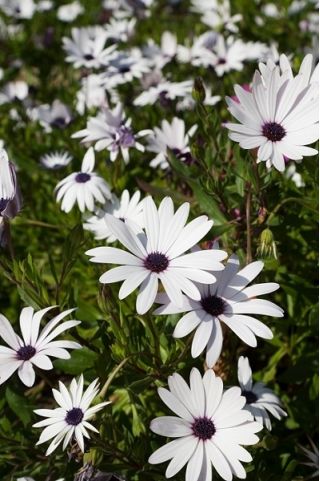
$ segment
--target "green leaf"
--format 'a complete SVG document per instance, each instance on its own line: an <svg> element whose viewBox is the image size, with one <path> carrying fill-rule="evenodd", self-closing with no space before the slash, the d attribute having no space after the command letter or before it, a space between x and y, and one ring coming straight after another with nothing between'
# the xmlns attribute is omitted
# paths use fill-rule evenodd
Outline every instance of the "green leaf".
<svg viewBox="0 0 320 481"><path fill-rule="evenodd" d="M78 350L74 350L71 355L71 359L61 359L54 361L55 368L59 369L67 374L75 375L79 375L84 371L93 367L97 359L97 354L89 349L84 347L84 348Z"/></svg>
<svg viewBox="0 0 320 481"><path fill-rule="evenodd" d="M25 397L21 396L14 392L8 387L5 392L5 396L7 401L10 408L22 422L25 427L31 422L32 409L27 400Z"/></svg>

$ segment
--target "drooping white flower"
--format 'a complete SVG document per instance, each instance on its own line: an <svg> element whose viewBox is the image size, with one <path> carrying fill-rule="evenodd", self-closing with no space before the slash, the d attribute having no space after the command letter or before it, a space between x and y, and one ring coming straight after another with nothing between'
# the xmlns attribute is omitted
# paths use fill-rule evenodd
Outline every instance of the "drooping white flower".
<svg viewBox="0 0 320 481"><path fill-rule="evenodd" d="M73 22L78 16L84 12L84 9L82 5L76 0L71 3L63 5L60 6L57 10L57 18L61 21L69 23L69 22Z"/></svg>
<svg viewBox="0 0 320 481"><path fill-rule="evenodd" d="M93 148L89 148L84 157L82 162L81 171L69 175L61 181L58 184L55 189L57 202L62 201L61 208L66 213L70 212L74 205L77 204L81 212L83 212L87 209L92 212L95 210L95 202L104 204L106 200L111 199L111 193L109 185L103 178L93 171L95 163L95 156Z"/></svg>
<svg viewBox="0 0 320 481"><path fill-rule="evenodd" d="M135 28L136 22L136 18L125 19L121 19L111 18L109 22L105 27L109 40L115 42L126 42L133 36Z"/></svg>
<svg viewBox="0 0 320 481"><path fill-rule="evenodd" d="M72 157L68 152L64 151L60 152L56 151L57 152L52 152L44 155L40 157L40 162L45 168L54 170L62 168L68 166L72 159Z"/></svg>
<svg viewBox="0 0 320 481"><path fill-rule="evenodd" d="M36 445L52 440L46 452L46 456L50 454L63 442L63 451L71 441L75 439L81 451L84 452L84 437L90 439L88 430L98 433L99 432L92 424L88 422L94 415L111 402L104 402L97 404L90 408L89 406L97 395L99 390L98 379L94 380L83 392L84 382L82 374L78 381L74 378L68 388L59 380L59 390L53 389L52 392L55 400L60 407L53 409L38 409L34 411L37 415L47 418L33 425L33 427L44 428Z"/></svg>
<svg viewBox="0 0 320 481"><path fill-rule="evenodd" d="M272 414L276 419L280 420L282 416L287 416L286 412L282 409L280 399L273 392L273 391L266 387L264 383L258 382L253 384L252 379L252 371L247 357L241 356L238 361L238 379L242 392L242 396L246 397L246 403L244 409L248 410L253 416L256 421L263 425L265 425L268 430L272 429L271 421L268 413Z"/></svg>
<svg viewBox="0 0 320 481"><path fill-rule="evenodd" d="M83 143L95 142L95 150L100 151L106 148L110 153L110 160L113 161L121 154L125 163L129 163L129 149L134 148L144 153L145 147L136 140L150 133L150 130L144 130L134 133L131 127L131 118L126 118L123 107L120 103L113 109L105 109L95 117L90 117L87 122L87 127L73 134L71 138L81 138Z"/></svg>
<svg viewBox="0 0 320 481"><path fill-rule="evenodd" d="M154 314L173 314L187 312L179 321L175 328L173 335L177 338L184 337L196 329L191 348L192 357L198 357L206 347L206 362L209 367L213 367L221 354L223 339L222 323L227 326L244 342L252 347L257 347L256 336L266 339L271 339L273 335L271 330L249 314L258 314L277 317L283 317L283 310L273 303L267 300L257 298L258 296L272 292L279 288L278 283L264 283L247 286L263 270L263 261L252 262L239 271L239 258L233 254L229 259L224 270L215 274L217 280L209 285L197 285L202 299L194 300L184 296L181 307L176 306L165 294L158 295L156 302L164 304L156 310Z"/></svg>
<svg viewBox="0 0 320 481"><path fill-rule="evenodd" d="M105 44L108 37L106 30L98 25L94 27L78 28L73 28L71 32L71 39L63 36L63 47L67 54L66 61L72 63L75 68L85 67L88 68L98 68L102 66L112 58L114 50L116 49L116 44L105 48Z"/></svg>
<svg viewBox="0 0 320 481"><path fill-rule="evenodd" d="M197 125L193 125L186 133L185 128L185 124L183 120L176 117L175 116L170 124L167 120L163 120L161 124L161 128L155 127L153 130L153 135L148 136L148 145L146 146L146 150L157 154L150 163L151 166L155 168L160 166L160 168L165 169L169 167L168 157L167 156L167 150L170 149L175 156L181 161L188 162L192 160L192 158L189 146L189 140L193 135L197 129Z"/></svg>
<svg viewBox="0 0 320 481"><path fill-rule="evenodd" d="M131 198L128 190L124 190L119 201L117 197L113 195L110 203L108 203L93 216L87 218L83 226L87 230L93 232L96 240L101 240L105 239L108 243L114 242L116 238L110 229L107 222L106 214L109 214L125 222L129 221L131 227L136 233L141 232L143 225L143 216L142 212L143 206L140 200L141 193L137 190Z"/></svg>
<svg viewBox="0 0 320 481"><path fill-rule="evenodd" d="M166 477L170 478L186 466L185 481L209 481L213 479L212 467L226 481L231 481L234 475L242 479L246 478L246 472L241 462L251 462L252 456L243 446L256 444L259 440L255 433L259 432L262 428L260 424L253 421L252 415L244 409L245 399L241 394L240 388L233 387L223 392L223 381L210 370L206 371L203 378L197 369L193 368L190 374L190 387L177 372L168 378L169 390L161 387L157 391L161 399L175 415L159 417L151 421L150 429L157 434L167 437L178 438L161 447L150 456L149 463L156 464L171 460L166 470Z"/></svg>
<svg viewBox="0 0 320 481"><path fill-rule="evenodd" d="M205 250L182 255L203 238L212 226L213 222L208 220L207 216L200 216L186 225L190 207L189 203L184 203L174 214L174 206L171 198L167 197L162 201L158 210L151 196L143 200L144 232L137 234L128 223L123 222L107 213L105 217L111 232L130 252L110 247L100 247L89 250L85 253L92 257L91 262L120 264L120 267L113 268L100 277L100 283L110 283L124 281L119 292L119 298L123 299L140 286L139 292L136 303L137 312L142 315L149 310L155 299L160 281L172 302L179 306L183 304L183 292L187 294L193 299L200 299L200 292L195 282L208 284L216 279L210 271L221 270L224 266L219 262L226 257L226 253L219 250Z"/></svg>
<svg viewBox="0 0 320 481"><path fill-rule="evenodd" d="M153 68L161 70L164 66L174 58L177 52L177 40L176 35L168 31L164 31L161 37L161 42L159 47L152 38L148 40L148 44L143 48L143 54L149 59L152 64Z"/></svg>
<svg viewBox="0 0 320 481"><path fill-rule="evenodd" d="M27 386L33 386L35 379L34 365L39 369L48 370L54 369L50 357L65 359L71 358L67 349L77 349L82 347L74 341L58 340L54 340L57 336L68 329L80 324L80 321L74 320L70 320L58 325L58 323L76 309L71 309L64 311L48 322L41 332L39 332L42 317L50 310L55 307L49 307L36 312L32 307L27 307L22 309L20 316L20 328L22 337L15 333L10 323L6 317L0 314L0 337L6 342L9 347L4 346L0 346L0 384L4 383L17 369L21 381Z"/></svg>
<svg viewBox="0 0 320 481"><path fill-rule="evenodd" d="M229 137L240 144L241 148L248 149L258 148L258 161L266 161L268 167L273 166L280 171L285 171L285 158L297 161L302 160L303 156L311 156L317 154L317 150L306 145L316 142L319 136L317 100L319 95L317 83L313 81L311 75L312 55L307 55L303 61L298 75L293 78L291 68L282 66L288 64L284 56L280 62L281 67L276 66L272 69L267 66L255 74L251 92L246 91L239 86L235 86L235 90L239 103L227 97L229 111L240 123L228 123L224 125L230 130Z"/></svg>
<svg viewBox="0 0 320 481"><path fill-rule="evenodd" d="M16 175L14 166L9 160L7 153L4 149L0 148L0 225L1 223L1 217L6 218L11 218L15 217L21 208L21 195L18 187Z"/></svg>
<svg viewBox="0 0 320 481"><path fill-rule="evenodd" d="M183 97L187 94L190 94L192 90L193 82L190 80L179 82L172 82L164 80L164 81L159 83L155 86L152 86L147 90L143 92L134 100L133 105L139 106L152 105L158 101L164 106L171 101L179 97Z"/></svg>

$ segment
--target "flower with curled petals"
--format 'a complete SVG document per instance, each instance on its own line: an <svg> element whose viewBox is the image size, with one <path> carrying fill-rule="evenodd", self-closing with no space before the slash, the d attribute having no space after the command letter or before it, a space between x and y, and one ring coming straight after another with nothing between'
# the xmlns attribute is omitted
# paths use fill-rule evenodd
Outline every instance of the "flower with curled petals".
<svg viewBox="0 0 320 481"><path fill-rule="evenodd" d="M52 306L35 312L32 307L23 308L20 315L20 326L22 337L15 333L8 319L0 313L0 337L6 342L9 347L4 346L0 346L0 384L4 383L17 369L20 380L28 387L33 386L35 379L34 365L39 369L48 370L54 369L50 357L65 359L71 358L67 349L77 349L82 347L74 341L64 340L54 340L59 334L81 323L77 320L70 320L60 324L58 323L76 309L70 309L62 312L47 323L43 330L39 332L42 318L46 313L56 306Z"/></svg>

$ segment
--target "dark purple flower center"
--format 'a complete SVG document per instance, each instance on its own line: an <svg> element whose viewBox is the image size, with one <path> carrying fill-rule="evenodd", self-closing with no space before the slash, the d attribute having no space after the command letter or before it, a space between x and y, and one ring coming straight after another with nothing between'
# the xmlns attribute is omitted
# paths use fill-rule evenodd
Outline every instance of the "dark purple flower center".
<svg viewBox="0 0 320 481"><path fill-rule="evenodd" d="M226 59L224 58L218 58L217 63L217 65L223 65L227 63Z"/></svg>
<svg viewBox="0 0 320 481"><path fill-rule="evenodd" d="M9 202L9 199L7 199L1 198L0 201L0 213L5 210L5 209L7 206Z"/></svg>
<svg viewBox="0 0 320 481"><path fill-rule="evenodd" d="M25 346L22 346L17 352L17 358L20 360L26 361L30 359L35 355L36 351L36 350L33 346L29 345Z"/></svg>
<svg viewBox="0 0 320 481"><path fill-rule="evenodd" d="M282 139L286 134L286 132L284 128L279 124L275 122L269 122L265 124L264 124L262 128L262 134L269 140L273 142L281 141Z"/></svg>
<svg viewBox="0 0 320 481"><path fill-rule="evenodd" d="M169 264L169 259L163 254L159 252L152 252L154 253L150 253L144 261L144 264L145 268L153 272L159 273L167 269L167 268Z"/></svg>
<svg viewBox="0 0 320 481"><path fill-rule="evenodd" d="M126 148L131 147L133 147L135 143L135 139L131 129L125 126L121 126L117 131L117 132L119 136L118 142L121 146Z"/></svg>
<svg viewBox="0 0 320 481"><path fill-rule="evenodd" d="M246 399L246 403L248 404L251 404L257 401L258 398L254 392L250 391L243 390L242 393L242 397L243 395Z"/></svg>
<svg viewBox="0 0 320 481"><path fill-rule="evenodd" d="M173 154L180 160L188 165L195 163L196 159L192 156L190 152L183 152L179 149L175 148L173 149L172 150Z"/></svg>
<svg viewBox="0 0 320 481"><path fill-rule="evenodd" d="M62 128L66 126L67 122L66 118L62 117L57 117L52 120L51 125L58 128Z"/></svg>
<svg viewBox="0 0 320 481"><path fill-rule="evenodd" d="M72 408L71 410L67 411L66 417L65 418L65 422L66 420L67 424L75 426L81 423L82 420L84 415L82 409L78 408Z"/></svg>
<svg viewBox="0 0 320 481"><path fill-rule="evenodd" d="M201 299L201 305L204 310L209 314L215 317L216 317L224 313L224 312L226 305L225 301L221 298L217 296L213 295L209 296L208 296Z"/></svg>
<svg viewBox="0 0 320 481"><path fill-rule="evenodd" d="M94 59L94 58L92 54L85 54L84 57L85 60L89 61Z"/></svg>
<svg viewBox="0 0 320 481"><path fill-rule="evenodd" d="M82 172L81 172L77 174L75 178L76 182L80 183L84 183L88 182L91 178L90 174Z"/></svg>
<svg viewBox="0 0 320 481"><path fill-rule="evenodd" d="M193 434L200 439L204 441L212 438L216 431L214 424L211 419L210 419L206 417L201 417L203 418L197 418L193 423L191 427L192 427Z"/></svg>
<svg viewBox="0 0 320 481"><path fill-rule="evenodd" d="M130 70L130 66L126 65L121 65L118 67L119 73L126 73L130 72L131 68Z"/></svg>

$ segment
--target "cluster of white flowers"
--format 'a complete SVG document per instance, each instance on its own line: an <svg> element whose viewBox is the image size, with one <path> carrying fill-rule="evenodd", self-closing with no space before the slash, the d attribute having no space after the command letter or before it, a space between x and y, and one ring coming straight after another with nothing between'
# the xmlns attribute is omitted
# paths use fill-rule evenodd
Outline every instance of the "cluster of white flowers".
<svg viewBox="0 0 320 481"><path fill-rule="evenodd" d="M222 379L212 371L223 354L223 339L228 329L252 349L258 346L257 338L269 340L274 336L271 329L254 316L284 317L283 308L261 297L276 291L280 286L275 282L252 283L263 270L264 264L258 259L241 268L238 255L223 251L216 243L211 249L200 244L215 223L204 214L189 221L190 203L184 202L176 210L172 197L164 197L158 207L152 196L142 197L140 191L130 192L125 188L119 197L113 193L111 182L95 171L96 158L107 152L107 160L127 166L135 151L152 153L151 167L166 170L170 167L170 155L187 165L196 162L191 144L198 128L196 124L187 127L183 119L176 116L162 120L160 125L139 130L134 127L121 102L121 86L140 81L140 93L131 100L136 109L157 104L163 107L176 103L176 110L192 109L195 104L192 94L193 80L176 81L162 70L173 62L209 69L219 78L233 70L242 71L245 62L263 59L249 86L234 86L236 97L227 97L228 110L238 123L225 122L230 139L253 151L258 161L283 172L289 160L299 161L318 152L310 145L318 139L318 67L314 67L312 54L305 55L297 76L293 73L288 56L279 55L278 63L271 58L275 49L258 42L246 42L237 36L241 15L233 14L230 1L192 0L192 8L210 30L180 46L175 35L167 31L162 34L159 46L152 38L140 48L122 48L135 32L134 6L127 0L104 0L104 8L113 13L107 24L71 28L71 37L63 37L65 60L82 73L76 98L76 109L85 127L71 135L87 147L80 168L70 173L57 184L55 191L57 201L67 215L75 205L83 215L83 227L108 244L119 242L123 248L104 245L86 250L91 262L116 265L102 274L99 280L102 284L122 283L118 295L121 301L137 290L136 311L140 317L156 306L153 315L181 315L172 332L173 338L181 339L192 333L191 358L198 358L205 351L205 372L192 368L189 385L177 372L168 377L168 389L158 388L159 397L175 415L159 417L151 422L150 429L157 434L176 439L156 450L149 458L151 465L169 461L165 477L171 478L186 465L185 481L212 481L212 467L225 481L231 481L234 475L245 479L246 473L242 463L252 461L251 455L243 446L255 445L260 439L255 435L265 427L271 431L270 414L279 420L286 415L278 396L261 382L254 383L248 357L238 358L238 386L224 390ZM0 336L6 345L0 345L0 385L16 373L24 385L30 387L34 385L37 371L54 369L51 358L70 359L69 350L82 348L77 342L57 337L81 323L74 319L59 323L75 310L69 309L57 314L39 330L43 317L57 306L51 306L35 312L31 306L22 309L19 321L21 334L16 333L8 319L0 313ZM97 379L85 389L82 375L67 387L61 382L52 392L58 407L54 409L36 409L34 413L45 418L33 426L43 429L38 444L51 441L46 454L51 454L61 443L64 450L75 439L81 451L85 451L84 438L89 438L89 431L100 432L87 421L110 402L104 401L89 407L100 392ZM0 150L0 225L17 214L21 204L15 169L4 150ZM72 125L73 114L69 106L55 99L52 104L26 105L28 119L41 125L46 135ZM0 0L0 8L6 15L21 19L30 19L35 12L52 8L52 1L35 3L31 0ZM7 82L0 94L0 104L16 101L23 102L28 97L29 87L23 80ZM39 162L47 169L58 169L79 161L63 150L43 154ZM77 1L57 8L57 18L62 22L71 22L84 13L84 7ZM222 99L205 85L203 105L214 105ZM154 3L150 0L140 0L136 10L148 17ZM289 173L297 185L303 186L296 172L291 169Z"/></svg>

